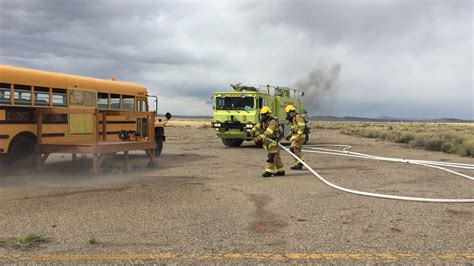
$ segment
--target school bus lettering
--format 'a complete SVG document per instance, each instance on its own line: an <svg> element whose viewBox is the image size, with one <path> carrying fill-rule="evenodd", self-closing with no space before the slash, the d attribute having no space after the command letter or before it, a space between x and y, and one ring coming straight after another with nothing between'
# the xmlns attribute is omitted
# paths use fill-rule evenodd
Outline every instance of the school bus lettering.
<svg viewBox="0 0 474 266"><path fill-rule="evenodd" d="M21 157L26 161L34 161L29 158L34 156L38 130L36 118L38 113L42 113L42 143L47 144L59 142L74 144L89 139L92 130L90 126L92 115L87 114L72 115L69 109L93 109L100 113L116 111L120 114L107 121L106 132L102 132L102 127L99 127L99 135L105 135L105 141L119 141L119 135L120 131L135 132L137 137L146 138L149 133L146 129L146 119L135 119L133 115L126 115L127 112L150 114L148 100L149 96L145 87L131 83L65 74L4 65L0 65L0 160L6 159L8 164L14 163ZM155 151L156 156L160 155L165 138L163 124L155 122L153 126L157 147ZM64 108L69 112L45 112L45 109L58 110ZM157 98L153 96L155 100L155 106L157 106ZM98 122L103 124L103 120Z"/></svg>

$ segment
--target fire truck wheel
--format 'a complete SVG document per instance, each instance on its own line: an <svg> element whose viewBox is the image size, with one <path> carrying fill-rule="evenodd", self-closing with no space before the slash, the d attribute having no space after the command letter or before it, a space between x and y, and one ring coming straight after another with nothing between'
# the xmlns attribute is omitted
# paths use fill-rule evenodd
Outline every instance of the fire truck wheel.
<svg viewBox="0 0 474 266"><path fill-rule="evenodd" d="M243 143L243 139L233 138L222 138L222 140L223 144L229 147L238 147Z"/></svg>

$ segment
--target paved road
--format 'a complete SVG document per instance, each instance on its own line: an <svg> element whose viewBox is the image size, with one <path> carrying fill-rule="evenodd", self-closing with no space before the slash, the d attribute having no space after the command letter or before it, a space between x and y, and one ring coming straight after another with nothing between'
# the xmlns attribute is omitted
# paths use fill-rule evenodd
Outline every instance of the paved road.
<svg viewBox="0 0 474 266"><path fill-rule="evenodd" d="M99 176L89 176L87 170L90 160L84 160L75 166L71 166L67 156L54 156L44 171L35 174L25 173L0 177L0 261L17 262L21 260L32 261L160 261L323 262L327 261L354 262L474 262L474 206L470 204L430 204L376 199L352 195L337 191L319 182L306 171L289 171L286 177L260 178L266 156L265 152L248 144L236 149L224 147L208 128L175 127L168 129L168 139L157 169L146 169L146 156L141 153L134 154L132 160L135 170L127 173L120 171L121 156L110 160L105 173ZM416 166L312 154L305 158L321 174L339 185L351 188L381 193L430 197L461 198L474 198L473 182L441 171ZM370 154L409 158L474 163L472 159L439 153L408 149L401 145L340 135L337 131L321 131L312 143L332 143L352 145L354 150ZM33 232L45 236L47 241L34 250L17 251L8 247L7 243L16 237ZM284 154L284 162L289 166L292 160ZM96 244L88 243L95 238Z"/></svg>

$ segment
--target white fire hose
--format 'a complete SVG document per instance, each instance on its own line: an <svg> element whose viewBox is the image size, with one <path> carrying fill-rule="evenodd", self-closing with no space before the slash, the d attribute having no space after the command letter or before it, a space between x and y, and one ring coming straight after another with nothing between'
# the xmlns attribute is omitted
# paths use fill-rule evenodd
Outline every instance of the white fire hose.
<svg viewBox="0 0 474 266"><path fill-rule="evenodd" d="M325 154L332 155L345 156L364 159L379 160L414 164L446 171L451 173L474 181L474 177L467 175L445 168L446 167L474 170L474 164L469 164L455 163L431 161L419 160L409 160L394 158L375 156L349 151L351 147L347 145L324 145L324 147L330 146L343 147L343 150L339 150L320 148L322 146L312 145L305 145L303 151L305 152ZM380 198L387 199L422 202L439 203L474 203L474 199L449 199L427 198L403 196L391 195L367 192L349 189L337 185L330 182L325 179L308 165L308 164L299 158L287 148L280 143L278 143L279 146L302 164L316 177L327 185L338 190L358 195ZM265 139L271 142L276 143L276 142L270 139Z"/></svg>

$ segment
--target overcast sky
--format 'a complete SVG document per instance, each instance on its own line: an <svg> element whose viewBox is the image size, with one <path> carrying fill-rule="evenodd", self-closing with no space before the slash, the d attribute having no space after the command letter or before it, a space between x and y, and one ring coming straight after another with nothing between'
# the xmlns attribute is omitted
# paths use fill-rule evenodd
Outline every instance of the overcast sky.
<svg viewBox="0 0 474 266"><path fill-rule="evenodd" d="M266 84L288 86L301 85L312 71L324 79L337 66L338 73L329 90L321 93L310 93L305 102L312 115L359 116L370 117L435 118L448 117L474 119L473 64L473 6L470 0L370 1L346 0L322 1L136 1L60 0L43 1L1 0L0 5L0 63L103 78L115 77L120 80L141 84L160 97L160 111L184 115L212 115L211 95L214 90L230 90L229 83Z"/></svg>

